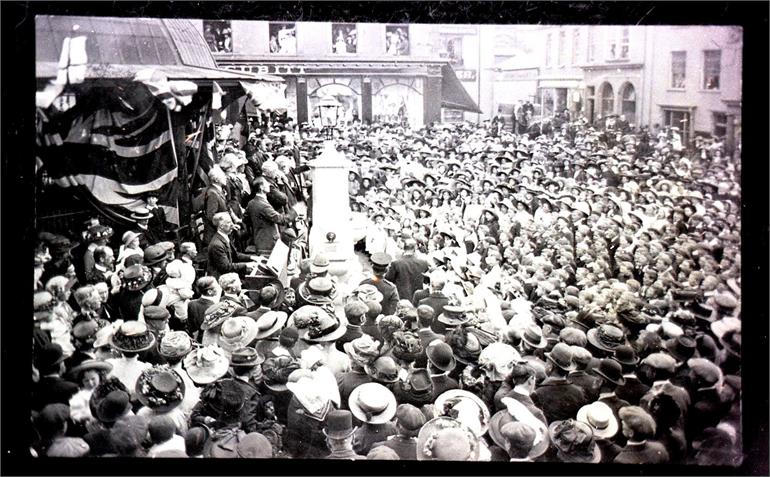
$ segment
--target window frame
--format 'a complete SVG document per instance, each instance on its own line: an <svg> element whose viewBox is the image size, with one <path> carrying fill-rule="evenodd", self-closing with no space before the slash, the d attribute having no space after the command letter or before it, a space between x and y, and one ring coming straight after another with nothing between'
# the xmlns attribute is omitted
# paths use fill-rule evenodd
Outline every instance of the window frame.
<svg viewBox="0 0 770 477"><path fill-rule="evenodd" d="M410 26L409 24L389 24L391 23L385 25L385 56L402 57L406 57L411 56L412 52L412 47L411 43L412 39L411 35ZM389 28L397 29L398 28L404 28L406 32L407 44L407 51L405 55L388 55L387 48L387 34Z"/></svg>
<svg viewBox="0 0 770 477"><path fill-rule="evenodd" d="M713 92L719 92L721 89L721 49L707 49L703 51L703 56L702 69L701 82L700 86L702 91ZM717 86L714 88L708 88L706 84L707 78L707 58L709 53L714 53L714 52L718 53L717 59L718 63L717 80Z"/></svg>
<svg viewBox="0 0 770 477"><path fill-rule="evenodd" d="M669 78L669 89L673 90L682 91L686 90L686 86L687 76L686 72L687 62L687 50L678 50L676 51L671 51L670 73ZM684 86L678 87L674 85L674 54L682 54L683 56L682 64L683 64L682 68L683 72L682 73L683 77L682 84Z"/></svg>
<svg viewBox="0 0 770 477"><path fill-rule="evenodd" d="M205 19L203 19L201 24L203 36L205 41L206 34L205 34L207 24L212 26L227 23L230 31L230 50L215 51L211 49L211 45L206 41L207 44L211 53L222 54L231 54L235 52L234 45L232 29L232 20Z"/></svg>
<svg viewBox="0 0 770 477"><path fill-rule="evenodd" d="M553 33L549 32L546 37L546 47L545 45L546 50L545 63L546 67L550 67L552 62L551 52L552 48L552 34Z"/></svg>
<svg viewBox="0 0 770 477"><path fill-rule="evenodd" d="M722 111L712 111L712 130L711 132L714 137L718 137L723 138L727 136L728 122L729 121L727 113ZM718 114L724 116L724 122L722 123L717 121ZM717 134L716 131L718 127L724 129L724 134Z"/></svg>
<svg viewBox="0 0 770 477"><path fill-rule="evenodd" d="M557 66L561 68L565 67L566 61L566 32L564 29L560 29L558 34L557 55Z"/></svg>
<svg viewBox="0 0 770 477"><path fill-rule="evenodd" d="M573 29L572 38L571 65L577 65L579 61L580 43L580 30L577 28Z"/></svg>

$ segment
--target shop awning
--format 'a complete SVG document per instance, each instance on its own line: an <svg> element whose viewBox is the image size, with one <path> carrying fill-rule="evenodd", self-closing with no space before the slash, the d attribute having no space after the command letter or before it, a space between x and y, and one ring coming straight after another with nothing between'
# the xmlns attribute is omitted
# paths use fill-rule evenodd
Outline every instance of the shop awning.
<svg viewBox="0 0 770 477"><path fill-rule="evenodd" d="M441 107L445 108L465 111L475 113L482 113L482 112L468 93L457 77L453 69L449 64L445 64L442 67Z"/></svg>
<svg viewBox="0 0 770 477"><path fill-rule="evenodd" d="M282 77L271 75L262 75L238 71L183 65L157 65L135 64L87 64L85 79L133 79L137 72L150 68L161 72L170 80L185 80L197 82L224 81L257 81L282 83L284 81ZM38 79L51 79L56 78L58 70L58 63L37 61L36 66L36 75Z"/></svg>

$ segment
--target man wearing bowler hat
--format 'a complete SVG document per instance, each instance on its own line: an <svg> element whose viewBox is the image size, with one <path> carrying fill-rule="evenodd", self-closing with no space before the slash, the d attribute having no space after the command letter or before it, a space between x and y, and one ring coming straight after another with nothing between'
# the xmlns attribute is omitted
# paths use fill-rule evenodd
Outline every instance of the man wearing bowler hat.
<svg viewBox="0 0 770 477"><path fill-rule="evenodd" d="M364 280L358 285L374 285L383 296L381 304L382 308L382 314L387 315L395 314L396 306L399 300L399 294L396 286L384 277L392 260L391 256L384 253L373 253L370 259L372 264L373 277Z"/></svg>
<svg viewBox="0 0 770 477"><path fill-rule="evenodd" d="M548 423L573 418L579 409L588 402L583 390L567 381L567 374L575 368L572 360L572 351L568 345L558 342L551 351L545 354L547 360L546 367L549 375L531 395L533 403L543 411Z"/></svg>
<svg viewBox="0 0 770 477"><path fill-rule="evenodd" d="M388 438L387 440L375 443L372 448L384 447L392 449L398 455L401 460L417 460L416 447L416 438L420 430L426 421L425 416L418 408L410 404L400 404L396 410L396 426L397 434Z"/></svg>
<svg viewBox="0 0 770 477"><path fill-rule="evenodd" d="M326 443L331 453L324 458L335 460L359 460L366 459L364 456L356 454L353 450L352 445L355 429L352 424L352 415L350 411L342 410L336 410L331 412L327 415L323 432L326 437Z"/></svg>

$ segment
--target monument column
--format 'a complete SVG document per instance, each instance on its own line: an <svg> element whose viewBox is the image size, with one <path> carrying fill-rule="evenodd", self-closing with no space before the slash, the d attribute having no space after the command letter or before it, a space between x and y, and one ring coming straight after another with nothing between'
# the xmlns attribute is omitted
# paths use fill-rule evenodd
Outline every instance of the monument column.
<svg viewBox="0 0 770 477"><path fill-rule="evenodd" d="M308 163L311 167L312 187L312 216L313 222L308 238L311 257L321 252L330 260L330 271L333 275L342 276L355 264L354 255L348 185L348 178L350 163L335 147L334 141L327 140L322 155Z"/></svg>

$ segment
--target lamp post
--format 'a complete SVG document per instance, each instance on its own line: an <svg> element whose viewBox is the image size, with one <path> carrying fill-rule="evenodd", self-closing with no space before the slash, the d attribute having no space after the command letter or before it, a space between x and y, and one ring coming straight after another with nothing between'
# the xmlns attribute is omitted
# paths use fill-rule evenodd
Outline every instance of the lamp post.
<svg viewBox="0 0 770 477"><path fill-rule="evenodd" d="M323 253L330 261L330 273L337 276L341 285L353 272L357 262L354 258L353 243L353 235L348 184L348 176L351 165L342 153L337 150L334 138L334 131L338 123L340 104L333 98L327 96L321 99L318 105L318 110L321 120L325 139L323 152L316 158L308 163L311 167L312 187L312 216L313 220L308 239L311 257Z"/></svg>
<svg viewBox="0 0 770 477"><path fill-rule="evenodd" d="M339 110L341 106L335 99L329 96L324 96L319 102L318 106L317 106L322 125L322 130L326 139L329 140L333 139L333 134L338 122L339 116Z"/></svg>

